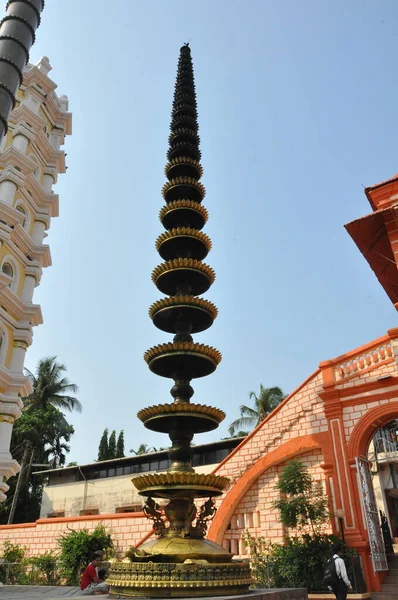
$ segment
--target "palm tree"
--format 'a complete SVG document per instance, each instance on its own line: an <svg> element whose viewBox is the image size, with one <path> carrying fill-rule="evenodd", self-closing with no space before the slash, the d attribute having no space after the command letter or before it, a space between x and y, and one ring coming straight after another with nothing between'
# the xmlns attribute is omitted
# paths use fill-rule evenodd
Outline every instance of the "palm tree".
<svg viewBox="0 0 398 600"><path fill-rule="evenodd" d="M132 453L136 455L140 455L158 451L157 450L157 449L153 447L151 447L144 443L143 443L139 446L138 450L130 449L130 453Z"/></svg>
<svg viewBox="0 0 398 600"><path fill-rule="evenodd" d="M254 408L245 405L241 405L240 408L241 417L237 419L229 426L228 430L230 435L233 436L239 431L243 434L243 430L255 428L270 412L286 398L286 396L280 387L265 388L261 383L260 386L260 391L258 397L255 392L250 392L249 399L254 400Z"/></svg>
<svg viewBox="0 0 398 600"><path fill-rule="evenodd" d="M61 410L67 410L71 412L75 409L78 413L82 411L82 406L79 400L75 397L67 394L78 392L78 386L70 382L64 375L66 369L65 365L56 362L56 356L42 359L39 361L35 375L26 368L25 372L29 379L32 385L33 391L29 396L23 399L25 404L25 410L30 411L41 408L46 409L50 405Z"/></svg>

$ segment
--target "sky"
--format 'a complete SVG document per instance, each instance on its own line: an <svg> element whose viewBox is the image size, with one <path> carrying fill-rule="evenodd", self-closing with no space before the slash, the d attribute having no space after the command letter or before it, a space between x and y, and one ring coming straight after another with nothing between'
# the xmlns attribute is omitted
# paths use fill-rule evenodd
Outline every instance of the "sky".
<svg viewBox="0 0 398 600"><path fill-rule="evenodd" d="M77 384L84 412L67 416L75 428L68 461L93 462L104 427L125 432L126 451L143 443L156 447L167 445L167 436L147 431L136 417L139 408L169 401L172 381L152 375L142 357L145 350L172 337L154 328L146 311L162 295L151 282L151 271L161 260L154 248L155 239L163 230L157 215L164 202L161 198L174 82L180 45L189 41L194 63L206 197L204 203L211 215L205 230L214 243L206 262L216 270L217 280L205 296L219 307L219 316L212 328L194 338L220 349L224 358L215 374L194 382L194 401L222 408L228 416L217 431L194 438L196 443L212 442L227 435L227 425L239 416L239 405L249 403L248 392L277 384L288 394L316 369L320 363L380 336L397 324L395 309L343 225L372 211L362 189L398 172L396 145L398 6L395 0L208 0L194 1L165 0L57 0L46 3L30 62L48 55L59 95L67 94L73 118L73 134L66 139L68 173L60 175L54 190L60 197L60 217L52 220L47 241L51 248L53 266L45 270L33 301L41 304L45 323L34 330L34 339L24 364L33 371L40 358L53 355L66 365L69 379Z"/></svg>

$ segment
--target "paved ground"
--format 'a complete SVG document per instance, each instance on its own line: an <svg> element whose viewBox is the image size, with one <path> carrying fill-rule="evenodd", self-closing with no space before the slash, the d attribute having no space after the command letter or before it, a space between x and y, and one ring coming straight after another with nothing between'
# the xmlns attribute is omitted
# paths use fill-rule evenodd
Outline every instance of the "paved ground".
<svg viewBox="0 0 398 600"><path fill-rule="evenodd" d="M0 586L0 600L53 600L61 598L73 598L74 600L78 600L88 598L88 596L81 596L81 589L74 587L63 587L41 586ZM103 595L101 596L94 596L94 598L106 598L109 596Z"/></svg>

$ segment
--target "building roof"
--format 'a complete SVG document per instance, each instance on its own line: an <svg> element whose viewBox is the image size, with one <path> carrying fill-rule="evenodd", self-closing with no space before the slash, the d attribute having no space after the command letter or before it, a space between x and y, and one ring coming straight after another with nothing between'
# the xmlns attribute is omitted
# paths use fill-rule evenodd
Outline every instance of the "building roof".
<svg viewBox="0 0 398 600"><path fill-rule="evenodd" d="M391 183L398 179L398 173L397 173L390 178L381 182L372 185L365 188L365 192L367 192L369 190L375 189L384 185L388 183Z"/></svg>
<svg viewBox="0 0 398 600"><path fill-rule="evenodd" d="M395 259L387 229L387 223L392 220L398 223L398 205L377 210L366 216L355 220L345 225L345 227L374 272L377 278L391 300L398 310L398 274L397 263Z"/></svg>
<svg viewBox="0 0 398 600"><path fill-rule="evenodd" d="M95 462L54 469L48 469L34 472L33 475L45 475L55 473L71 473L76 470L83 469L100 468L106 468L110 466L118 466L139 463L162 456L167 456L168 449L164 450L138 455L131 455L126 457L113 459L104 461L95 461ZM244 438L230 438L204 444L196 445L192 447L195 453L199 453L204 451L215 450L223 448L235 448Z"/></svg>

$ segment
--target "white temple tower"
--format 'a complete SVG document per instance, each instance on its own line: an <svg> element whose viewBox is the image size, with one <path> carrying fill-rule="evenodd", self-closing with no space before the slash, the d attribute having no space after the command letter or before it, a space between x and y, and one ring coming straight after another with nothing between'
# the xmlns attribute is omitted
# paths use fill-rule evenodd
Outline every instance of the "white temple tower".
<svg viewBox="0 0 398 600"><path fill-rule="evenodd" d="M6 499L7 479L19 472L19 465L12 457L9 450L13 423L21 415L22 399L31 392L30 383L23 373L25 353L32 340L32 327L42 323L41 307L32 303L34 288L39 284L43 268L51 265L50 247L43 242L52 217L58 216L58 195L52 192L52 186L56 183L58 173L65 173L65 154L60 148L64 143L65 135L71 134L71 115L68 111L68 99L55 93L56 85L48 76L51 66L47 57L43 57L36 65L28 64L23 74L23 82L18 91L16 104L9 120L9 130L3 141L0 156L0 502Z"/></svg>

